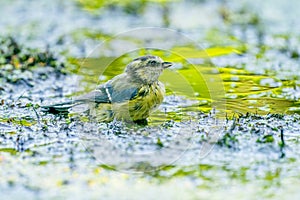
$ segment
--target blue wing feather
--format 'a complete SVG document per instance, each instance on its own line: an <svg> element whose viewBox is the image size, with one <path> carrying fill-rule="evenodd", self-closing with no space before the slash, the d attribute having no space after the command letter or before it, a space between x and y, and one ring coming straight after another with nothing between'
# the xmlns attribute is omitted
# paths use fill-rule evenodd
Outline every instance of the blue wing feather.
<svg viewBox="0 0 300 200"><path fill-rule="evenodd" d="M133 99L138 93L138 89L137 87L133 87L124 89L115 88L110 84L104 84L106 85L102 85L99 87L94 91L82 96L75 100L75 102L87 102L106 103L113 103L127 101Z"/></svg>
<svg viewBox="0 0 300 200"><path fill-rule="evenodd" d="M57 104L54 104L46 106L42 106L43 110L44 111L53 113L56 112L63 112L76 105L77 105L90 102L101 103L119 103L130 100L134 98L135 98L138 93L139 89L137 87L133 87L119 90L121 89L117 88L115 90L111 84L107 83L107 84L102 85L95 90L85 95L79 97L71 101Z"/></svg>
<svg viewBox="0 0 300 200"><path fill-rule="evenodd" d="M111 98L112 99L112 103L119 102L127 101L132 99L136 96L138 92L138 88L133 87L131 88L124 89L120 91L113 91Z"/></svg>

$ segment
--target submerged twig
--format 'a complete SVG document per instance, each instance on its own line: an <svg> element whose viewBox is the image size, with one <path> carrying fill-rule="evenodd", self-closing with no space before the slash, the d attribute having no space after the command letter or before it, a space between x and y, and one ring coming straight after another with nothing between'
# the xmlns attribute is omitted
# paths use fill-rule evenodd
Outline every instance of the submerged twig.
<svg viewBox="0 0 300 200"><path fill-rule="evenodd" d="M285 156L284 150L285 144L284 136L283 129L282 127L280 130L280 137L281 141L280 146L280 151L281 153L280 158L284 158Z"/></svg>
<svg viewBox="0 0 300 200"><path fill-rule="evenodd" d="M38 124L40 124L40 117L36 110L34 106L32 104L33 111L35 112L37 119Z"/></svg>

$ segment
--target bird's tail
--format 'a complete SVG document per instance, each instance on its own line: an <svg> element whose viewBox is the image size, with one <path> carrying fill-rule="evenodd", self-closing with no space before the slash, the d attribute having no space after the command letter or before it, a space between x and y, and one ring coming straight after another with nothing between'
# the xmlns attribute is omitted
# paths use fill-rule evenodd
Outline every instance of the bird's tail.
<svg viewBox="0 0 300 200"><path fill-rule="evenodd" d="M49 105L43 106L41 106L42 111L45 112L51 113L54 114L66 114L70 111L68 110L73 107L82 103L83 102L73 101L69 101L67 102L61 103Z"/></svg>

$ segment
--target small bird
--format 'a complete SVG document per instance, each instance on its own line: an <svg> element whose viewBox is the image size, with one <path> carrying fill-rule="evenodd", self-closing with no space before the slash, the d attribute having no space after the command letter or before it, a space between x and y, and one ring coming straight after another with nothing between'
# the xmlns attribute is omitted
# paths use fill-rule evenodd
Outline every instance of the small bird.
<svg viewBox="0 0 300 200"><path fill-rule="evenodd" d="M159 56L147 55L135 59L127 65L124 73L120 74L103 84L98 86L95 90L87 94L78 97L71 101L63 103L46 106L42 106L43 111L54 113L66 112L73 107L82 104L92 104L94 109L93 110L97 121L102 122L109 122L114 120L131 121L141 124L147 124L147 119L152 111L156 109L162 102L165 94L165 87L158 79L164 69L169 68L173 64L170 62L164 62Z"/></svg>

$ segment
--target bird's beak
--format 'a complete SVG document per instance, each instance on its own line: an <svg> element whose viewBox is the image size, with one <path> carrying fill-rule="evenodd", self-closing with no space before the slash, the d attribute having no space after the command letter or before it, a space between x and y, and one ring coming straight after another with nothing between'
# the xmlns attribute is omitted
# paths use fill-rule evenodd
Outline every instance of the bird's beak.
<svg viewBox="0 0 300 200"><path fill-rule="evenodd" d="M171 67L173 64L170 62L163 62L163 67L164 69L167 68Z"/></svg>

